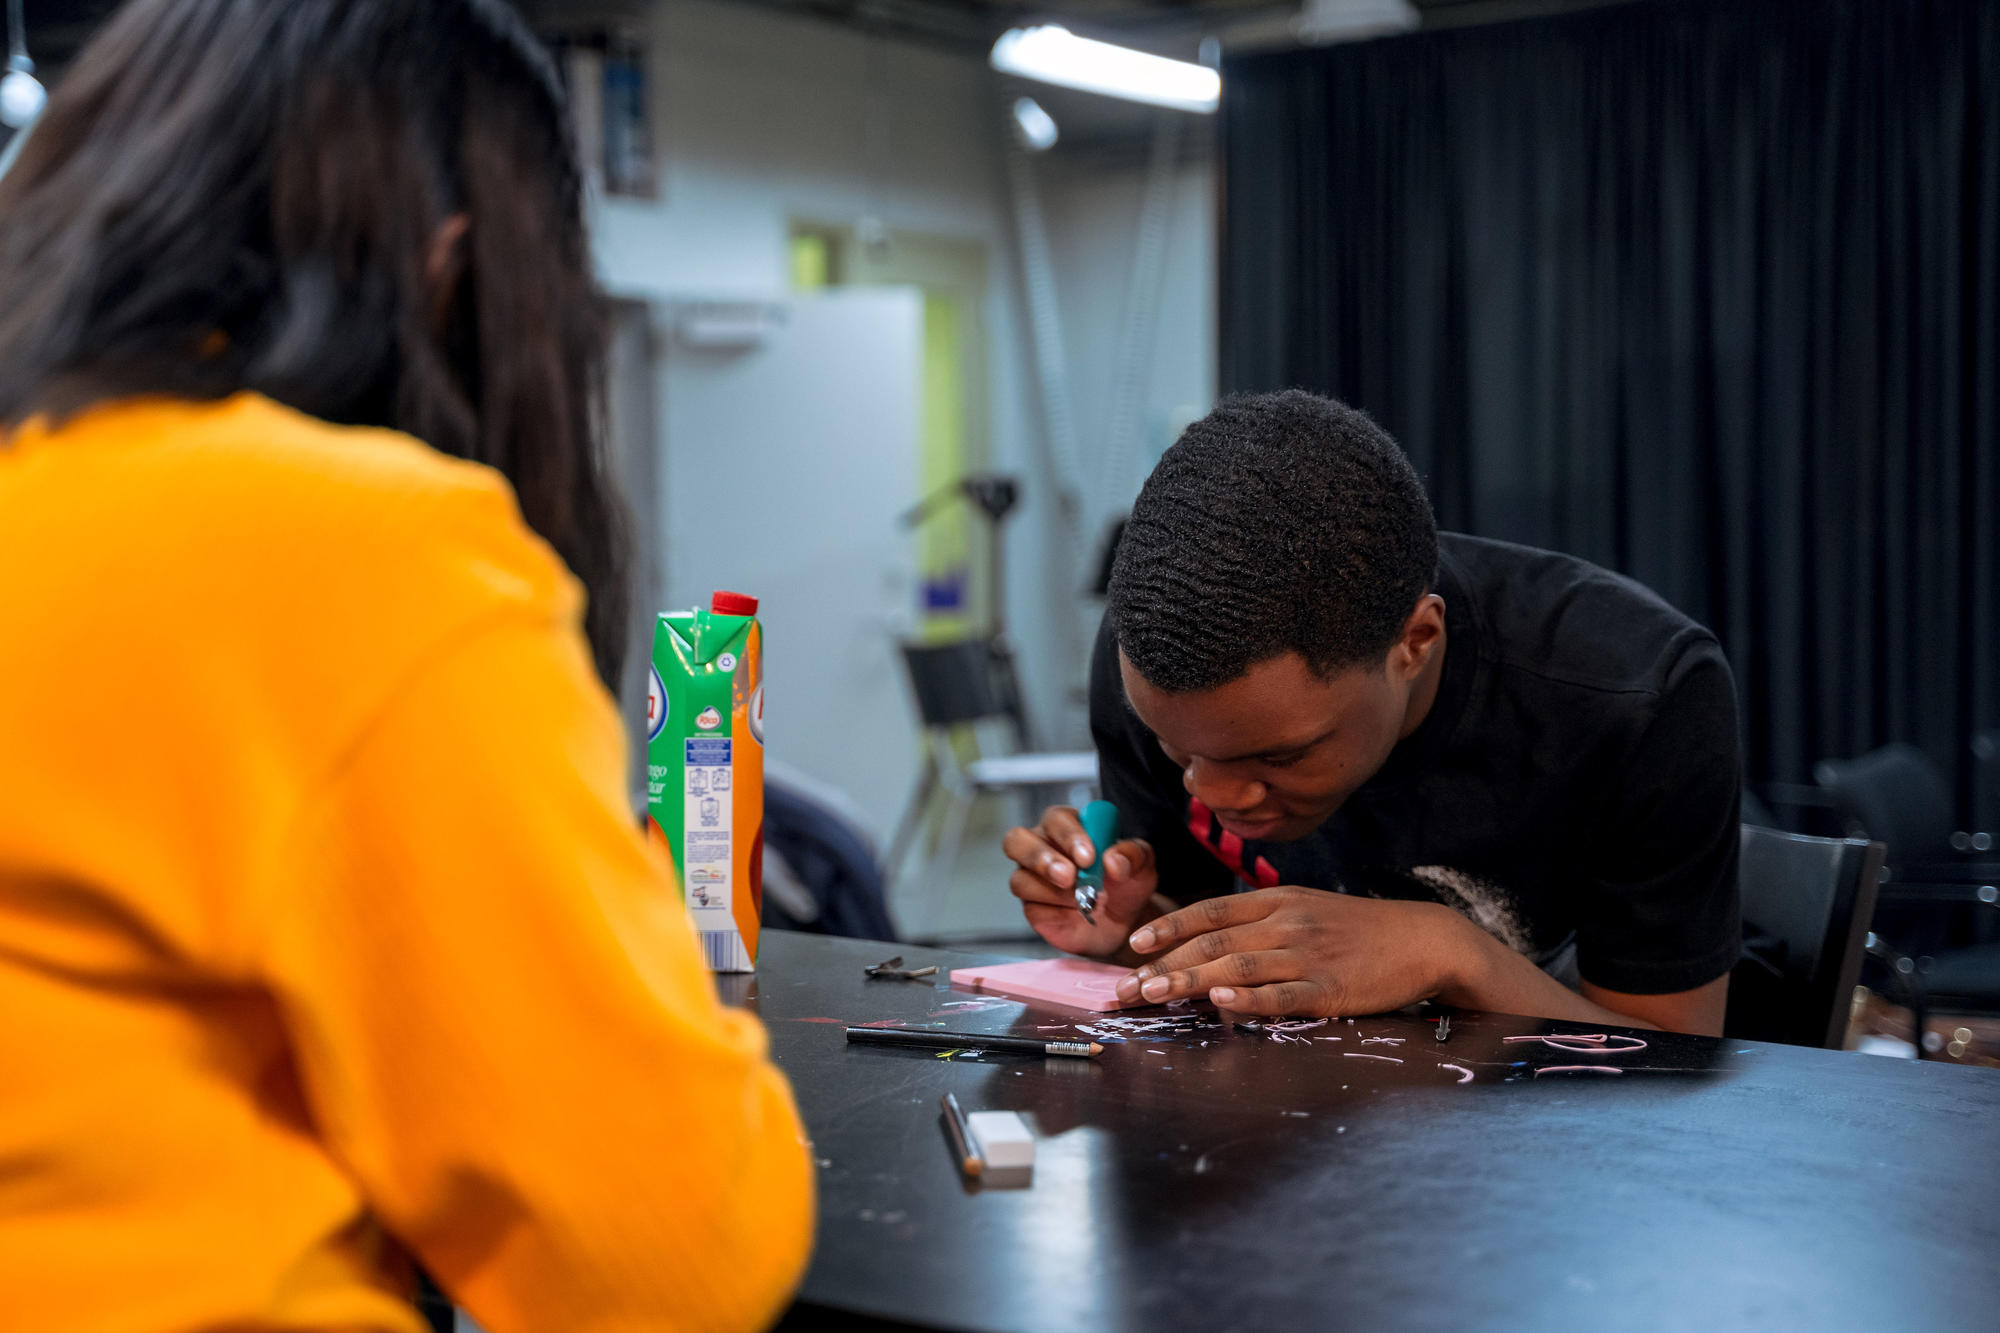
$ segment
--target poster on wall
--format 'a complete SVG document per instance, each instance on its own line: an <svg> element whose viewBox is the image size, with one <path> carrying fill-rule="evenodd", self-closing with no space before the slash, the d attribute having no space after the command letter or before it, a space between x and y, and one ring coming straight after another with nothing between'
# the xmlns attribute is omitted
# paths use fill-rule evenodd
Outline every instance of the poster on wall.
<svg viewBox="0 0 2000 1333"><path fill-rule="evenodd" d="M607 195L653 199L659 198L657 162L651 116L650 62L642 33L601 29L560 36L553 41L569 94L579 159L590 182Z"/></svg>

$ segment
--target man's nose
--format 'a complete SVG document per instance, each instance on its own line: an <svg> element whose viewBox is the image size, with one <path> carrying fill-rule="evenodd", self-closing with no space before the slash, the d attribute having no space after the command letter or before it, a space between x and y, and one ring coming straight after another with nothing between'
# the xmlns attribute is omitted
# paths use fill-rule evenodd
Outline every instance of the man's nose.
<svg viewBox="0 0 2000 1333"><path fill-rule="evenodd" d="M1246 777L1232 765L1214 763L1197 757L1189 761L1183 772L1183 782L1188 792L1212 810L1225 814L1243 813L1254 809L1266 799L1267 788L1262 782Z"/></svg>

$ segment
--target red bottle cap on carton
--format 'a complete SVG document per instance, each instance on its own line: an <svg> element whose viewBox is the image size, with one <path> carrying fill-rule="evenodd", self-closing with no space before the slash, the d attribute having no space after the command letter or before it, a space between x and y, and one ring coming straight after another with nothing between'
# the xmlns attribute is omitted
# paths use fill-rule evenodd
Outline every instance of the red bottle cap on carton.
<svg viewBox="0 0 2000 1333"><path fill-rule="evenodd" d="M759 603L756 597L733 592L718 590L712 594L711 611L715 614L754 616L757 612Z"/></svg>

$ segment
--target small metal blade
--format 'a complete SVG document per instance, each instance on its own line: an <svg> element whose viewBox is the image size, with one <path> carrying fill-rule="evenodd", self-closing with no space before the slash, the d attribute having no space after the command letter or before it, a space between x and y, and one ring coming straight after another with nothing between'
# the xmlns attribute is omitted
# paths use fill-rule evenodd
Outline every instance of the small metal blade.
<svg viewBox="0 0 2000 1333"><path fill-rule="evenodd" d="M1098 897L1097 887L1089 884L1079 884L1074 891L1076 904L1086 921L1094 925L1094 910Z"/></svg>

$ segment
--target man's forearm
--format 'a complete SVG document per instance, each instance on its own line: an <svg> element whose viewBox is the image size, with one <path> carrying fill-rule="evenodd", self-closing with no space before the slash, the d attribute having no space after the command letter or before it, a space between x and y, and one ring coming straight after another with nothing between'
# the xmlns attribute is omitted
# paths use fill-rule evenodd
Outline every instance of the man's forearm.
<svg viewBox="0 0 2000 1333"><path fill-rule="evenodd" d="M1439 1001L1463 1008L1637 1028L1657 1027L1642 1018L1608 1009L1568 989L1529 960L1451 909L1442 909L1452 919L1442 948L1444 981L1434 996Z"/></svg>

